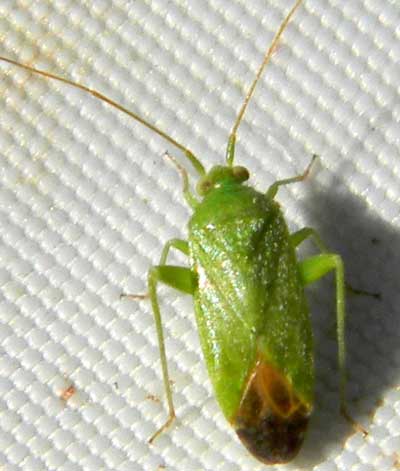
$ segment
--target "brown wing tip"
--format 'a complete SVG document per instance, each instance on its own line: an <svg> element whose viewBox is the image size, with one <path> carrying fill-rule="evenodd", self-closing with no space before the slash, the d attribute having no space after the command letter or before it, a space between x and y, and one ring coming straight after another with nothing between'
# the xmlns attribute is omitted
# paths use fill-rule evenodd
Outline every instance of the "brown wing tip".
<svg viewBox="0 0 400 471"><path fill-rule="evenodd" d="M248 450L258 459L266 464L275 464L289 462L297 455L303 442L311 410L311 407L303 403L294 392L292 387L279 371L271 365L264 362L258 362L250 378L243 396L238 412L233 420L233 424L239 437Z"/></svg>
<svg viewBox="0 0 400 471"><path fill-rule="evenodd" d="M257 426L246 426L236 429L238 436L249 451L259 460L266 464L271 464L286 463L295 458L299 451L303 442L308 422L308 414L297 414L289 418L283 418L277 415L272 414L266 416L258 422Z"/></svg>

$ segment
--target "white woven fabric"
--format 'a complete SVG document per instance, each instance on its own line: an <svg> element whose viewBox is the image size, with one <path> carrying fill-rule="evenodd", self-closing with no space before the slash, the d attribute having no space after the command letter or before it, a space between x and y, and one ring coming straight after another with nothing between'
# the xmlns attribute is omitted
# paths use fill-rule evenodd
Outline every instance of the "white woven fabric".
<svg viewBox="0 0 400 471"><path fill-rule="evenodd" d="M214 399L200 350L190 298L162 288L160 295L178 421L150 447L146 441L167 417L155 327L149 303L120 300L120 293L145 292L147 269L158 261L162 247L171 237L185 237L189 211L182 198L180 176L162 156L166 150L180 158L179 151L147 129L78 90L41 78L11 66L0 65L0 461L1 470L242 471L267 469L248 454L224 419ZM317 379L315 412L303 450L293 463L278 469L367 471L396 469L400 444L400 370L399 316L400 216L400 6L398 0L306 0L290 24L259 86L239 131L236 161L252 171L251 183L264 190L272 181L301 173L314 153L321 157L309 181L281 189L278 196L293 231L306 225L315 227L329 246L344 257L349 281L356 287L381 293L383 299L349 297L347 330L350 412L370 432L367 438L353 431L339 414L333 285L329 279L308 289L315 332ZM121 0L53 1L2 0L0 4L0 54L89 85L141 115L187 146L208 166L223 160L227 138L240 104L266 49L292 2L276 0Z"/></svg>

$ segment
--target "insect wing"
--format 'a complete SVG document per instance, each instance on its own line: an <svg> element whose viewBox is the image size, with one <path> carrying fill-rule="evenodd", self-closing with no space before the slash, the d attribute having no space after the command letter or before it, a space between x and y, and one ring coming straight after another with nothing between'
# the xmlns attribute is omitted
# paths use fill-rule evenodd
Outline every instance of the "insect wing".
<svg viewBox="0 0 400 471"><path fill-rule="evenodd" d="M192 265L198 277L198 288L195 294L195 308L200 338L209 374L219 403L226 417L236 429L239 435L249 449L267 462L288 461L299 448L311 408L313 381L312 341L307 309L302 286L298 277L296 257L290 243L287 226L278 205L249 187L242 187L231 191L215 191L205 199L193 217L190 226L190 242ZM287 450L287 434L297 436Z"/></svg>

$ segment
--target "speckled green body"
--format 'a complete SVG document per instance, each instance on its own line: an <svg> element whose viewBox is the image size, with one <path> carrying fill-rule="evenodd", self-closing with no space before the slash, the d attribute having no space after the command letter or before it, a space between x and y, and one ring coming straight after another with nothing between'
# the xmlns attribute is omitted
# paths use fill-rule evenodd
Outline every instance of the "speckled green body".
<svg viewBox="0 0 400 471"><path fill-rule="evenodd" d="M211 190L196 208L189 224L189 245L192 270L197 274L198 281L194 296L195 309L200 339L209 374L219 403L226 418L231 421L238 409L251 372L260 354L281 372L302 402L311 407L313 397L314 377L311 329L308 310L298 270L296 255L290 241L287 225L278 204L252 188L241 184L229 182Z"/></svg>

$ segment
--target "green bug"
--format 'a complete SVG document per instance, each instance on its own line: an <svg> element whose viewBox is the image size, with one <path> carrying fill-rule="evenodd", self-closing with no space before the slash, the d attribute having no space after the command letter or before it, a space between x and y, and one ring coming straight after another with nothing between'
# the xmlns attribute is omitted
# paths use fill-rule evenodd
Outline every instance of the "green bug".
<svg viewBox="0 0 400 471"><path fill-rule="evenodd" d="M131 295L134 299L150 297L156 322L163 376L169 410L169 420L151 437L150 443L173 422L175 415L166 357L162 324L156 289L160 282L193 296L201 345L217 400L225 416L249 451L258 459L266 464L283 463L294 458L302 444L313 403L314 378L312 334L304 288L334 269L336 274L337 306L337 332L339 357L341 410L348 419L345 404L345 289L343 264L339 255L329 253L315 231L308 227L290 235L280 207L274 199L280 186L304 180L310 167L302 175L274 182L264 194L244 184L249 177L247 169L233 164L237 130L259 79L289 21L303 0L297 0L282 24L265 56L237 117L228 141L226 165L213 167L207 172L192 152L159 129L100 93L83 85L2 57L0 59L45 77L63 82L89 93L125 113L160 135L184 153L200 176L196 189L201 201L191 193L187 171L172 157L182 176L184 197L193 210L189 225L188 241L175 239L167 242L158 265L150 269L148 277L148 295ZM322 253L299 262L295 252L296 247L308 237L312 237ZM167 258L171 247L190 257L190 268L167 265Z"/></svg>

